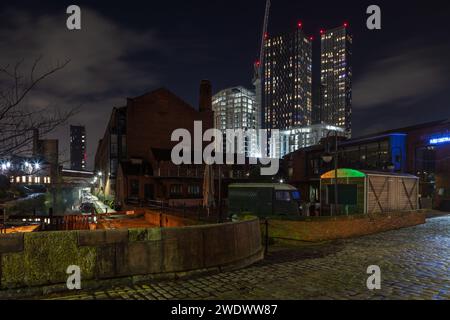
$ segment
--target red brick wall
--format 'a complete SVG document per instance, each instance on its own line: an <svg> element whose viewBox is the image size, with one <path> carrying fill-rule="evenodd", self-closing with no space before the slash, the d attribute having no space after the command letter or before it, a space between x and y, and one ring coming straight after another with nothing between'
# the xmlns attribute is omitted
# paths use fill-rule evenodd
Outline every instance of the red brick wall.
<svg viewBox="0 0 450 320"><path fill-rule="evenodd" d="M416 212L401 214L395 214L388 216L381 216L370 219L367 217L340 217L333 219L313 219L309 221L305 221L269 220L269 237L279 239L316 242L330 240L348 238L372 234L390 230L413 226L425 223L425 214Z"/></svg>
<svg viewBox="0 0 450 320"><path fill-rule="evenodd" d="M154 148L171 149L178 142L171 142L171 135L174 130L181 128L188 129L193 136L194 121L203 121L203 131L213 127L213 112L209 111L199 112L189 105L165 89L160 89L149 94L136 98L128 100L127 109L127 148L128 158L141 158L150 161L149 149Z"/></svg>

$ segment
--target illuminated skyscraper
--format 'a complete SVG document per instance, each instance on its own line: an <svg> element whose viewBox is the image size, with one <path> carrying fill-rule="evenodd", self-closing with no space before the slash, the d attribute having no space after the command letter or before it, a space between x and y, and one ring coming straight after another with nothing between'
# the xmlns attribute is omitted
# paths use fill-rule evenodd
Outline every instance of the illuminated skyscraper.
<svg viewBox="0 0 450 320"><path fill-rule="evenodd" d="M310 125L312 120L311 116L312 106L312 44L310 39L303 33L300 22L299 27L293 32L277 36L267 37L265 44L264 51L265 56L264 61L263 107L263 121L265 129L277 129L284 130L300 126Z"/></svg>
<svg viewBox="0 0 450 320"><path fill-rule="evenodd" d="M352 37L349 32L347 22L343 26L328 30L321 30L321 106L321 122L324 123L345 128L347 135L351 137L352 97L352 78L351 55Z"/></svg>
<svg viewBox="0 0 450 320"><path fill-rule="evenodd" d="M74 170L86 170L86 131L84 126L70 126L70 161L71 163L70 168Z"/></svg>
<svg viewBox="0 0 450 320"><path fill-rule="evenodd" d="M256 109L255 100L255 93L241 86L225 89L223 90L213 96L212 106L214 113L215 128L220 130L225 134L227 129L241 129L245 131L257 129ZM256 144L256 136L250 136L245 142L245 153L250 156L250 144Z"/></svg>

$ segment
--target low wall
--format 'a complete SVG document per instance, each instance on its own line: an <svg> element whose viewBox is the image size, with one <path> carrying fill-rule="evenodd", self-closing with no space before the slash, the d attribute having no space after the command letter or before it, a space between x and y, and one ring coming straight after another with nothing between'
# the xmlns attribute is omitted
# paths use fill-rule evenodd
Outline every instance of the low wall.
<svg viewBox="0 0 450 320"><path fill-rule="evenodd" d="M179 227L197 225L199 224L198 221L172 215L161 213L157 211L145 210L145 219L148 223L159 226L166 227Z"/></svg>
<svg viewBox="0 0 450 320"><path fill-rule="evenodd" d="M269 219L268 222L269 237L275 240L279 239L316 242L354 237L372 234L390 230L413 226L425 223L426 214L419 212L407 212L405 213L398 213L387 215L381 215L373 217L363 216L350 216L310 218L306 220L299 221L295 220L285 220Z"/></svg>
<svg viewBox="0 0 450 320"><path fill-rule="evenodd" d="M245 221L214 225L203 225L178 228L164 228L82 231L66 231L0 235L0 297L18 288L27 288L39 286L50 286L55 287L54 291L65 290L67 278L66 270L69 265L76 265L81 268L82 288L98 286L98 280L124 278L130 279L134 282L143 279L179 277L197 273L226 270L249 265L263 258L259 220L255 219Z"/></svg>

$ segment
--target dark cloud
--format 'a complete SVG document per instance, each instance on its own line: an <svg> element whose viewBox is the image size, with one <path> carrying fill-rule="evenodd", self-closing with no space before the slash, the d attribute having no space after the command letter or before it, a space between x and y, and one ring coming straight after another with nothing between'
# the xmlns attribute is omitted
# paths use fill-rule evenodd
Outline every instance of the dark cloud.
<svg viewBox="0 0 450 320"><path fill-rule="evenodd" d="M389 48L379 53L381 58L375 59L365 68L361 69L353 84L353 98L354 130L359 135L395 128L448 117L450 116L448 96L448 84L450 80L450 69L446 60L450 49L449 44L432 45L421 43L420 39L414 40L405 40L394 48Z"/></svg>
<svg viewBox="0 0 450 320"><path fill-rule="evenodd" d="M66 12L59 14L34 16L29 13L11 10L4 11L1 17L7 28L0 29L0 65L12 64L24 58L26 62L22 69L25 73L36 57L41 56L40 70L48 69L58 61L70 60L70 64L64 69L46 80L27 100L28 105L36 108L51 105L66 108L81 106L81 112L71 120L71 123L85 124L88 132L88 164L92 164L98 140L102 135L112 107L123 105L127 96L147 90L158 82L147 62L137 63L129 58L138 51L151 53L159 50L161 46L153 32L130 30L83 6L82 11L82 29L78 31L69 31L66 27ZM68 155L68 126L58 130L54 135L60 139L60 147L65 153L65 159Z"/></svg>
<svg viewBox="0 0 450 320"><path fill-rule="evenodd" d="M432 95L446 87L450 78L447 68L443 66L440 60L443 56L443 52L448 53L450 47L440 46L429 47L425 49L417 49L417 46L409 46L402 52L398 52L389 57L374 62L358 79L354 84L354 105L356 109L373 108L382 105L387 105L399 107L406 107L414 104L423 99Z"/></svg>

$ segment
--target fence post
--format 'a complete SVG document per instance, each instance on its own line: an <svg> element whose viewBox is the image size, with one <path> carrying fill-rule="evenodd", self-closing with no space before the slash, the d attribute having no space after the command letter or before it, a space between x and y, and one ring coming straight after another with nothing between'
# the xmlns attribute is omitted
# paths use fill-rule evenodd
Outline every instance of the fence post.
<svg viewBox="0 0 450 320"><path fill-rule="evenodd" d="M269 254L268 253L268 247L269 235L268 230L269 232L269 225L268 220L269 219L265 218L265 255Z"/></svg>
<svg viewBox="0 0 450 320"><path fill-rule="evenodd" d="M6 234L7 233L6 220L6 207L5 207L0 210L2 210L3 218L3 222L2 229L0 229L0 233L4 233L3 232Z"/></svg>
<svg viewBox="0 0 450 320"><path fill-rule="evenodd" d="M53 222L53 207L50 207L49 210L49 222L50 230L51 230Z"/></svg>

